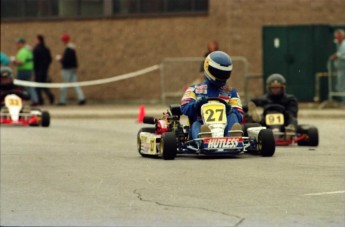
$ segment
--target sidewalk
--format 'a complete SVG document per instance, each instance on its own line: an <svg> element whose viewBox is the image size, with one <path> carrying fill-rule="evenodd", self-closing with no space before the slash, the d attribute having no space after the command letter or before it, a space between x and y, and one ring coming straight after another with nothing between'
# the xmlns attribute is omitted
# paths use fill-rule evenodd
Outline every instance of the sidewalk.
<svg viewBox="0 0 345 227"><path fill-rule="evenodd" d="M42 110L48 110L52 118L133 118L137 119L140 109L140 105L132 104L105 104L101 105L97 104L89 104L91 105L79 106L74 105L66 106L43 106L39 108ZM299 118L341 118L345 119L345 109L327 109L305 108L306 107L299 109ZM159 104L150 104L144 106L145 114L147 116L161 117L163 112L167 112L168 106L163 105Z"/></svg>

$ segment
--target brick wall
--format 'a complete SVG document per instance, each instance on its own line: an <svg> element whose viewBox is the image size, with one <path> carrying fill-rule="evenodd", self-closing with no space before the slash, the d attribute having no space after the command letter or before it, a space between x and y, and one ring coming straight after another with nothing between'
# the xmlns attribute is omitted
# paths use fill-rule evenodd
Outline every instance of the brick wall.
<svg viewBox="0 0 345 227"><path fill-rule="evenodd" d="M161 62L164 57L199 57L204 55L207 42L212 39L218 40L222 49L234 56L243 56L247 58L250 66L249 71L253 73L262 73L262 25L318 24L345 24L345 0L339 0L210 0L210 7L208 16L134 18L87 20L66 20L15 22L1 22L1 50L10 55L16 55L15 40L19 35L25 37L30 44L34 46L34 38L36 34L44 34L54 56L63 52L63 46L59 39L62 33L67 32L72 36L72 41L77 45L80 67L78 75L80 81L84 81L110 77L138 70ZM88 99L160 99L160 86L159 71L138 78L105 85L93 86L83 88ZM51 76L55 82L61 82L60 71L60 65L55 61L50 68ZM242 86L237 80L243 81L243 78L236 78L236 72L232 77L232 84L240 90ZM197 76L197 72L195 75L182 75L182 80L189 81L191 77ZM261 86L252 86L256 94L262 93ZM54 93L59 93L55 88ZM179 74L178 68L175 74Z"/></svg>

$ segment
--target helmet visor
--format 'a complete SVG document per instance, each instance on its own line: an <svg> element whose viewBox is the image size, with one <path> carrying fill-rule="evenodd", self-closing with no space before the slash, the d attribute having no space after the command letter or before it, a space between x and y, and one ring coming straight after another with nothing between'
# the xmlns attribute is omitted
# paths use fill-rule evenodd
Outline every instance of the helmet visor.
<svg viewBox="0 0 345 227"><path fill-rule="evenodd" d="M223 81L225 81L229 79L231 75L231 71L226 71L217 69L209 65L208 70L210 74L216 78L216 80Z"/></svg>

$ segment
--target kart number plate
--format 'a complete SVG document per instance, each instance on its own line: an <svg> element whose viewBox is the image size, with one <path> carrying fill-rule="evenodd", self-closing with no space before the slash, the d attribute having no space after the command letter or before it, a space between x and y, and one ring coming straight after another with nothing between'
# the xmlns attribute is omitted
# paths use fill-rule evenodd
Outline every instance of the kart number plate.
<svg viewBox="0 0 345 227"><path fill-rule="evenodd" d="M222 123L226 123L225 105L221 103L206 103L208 104L204 104L201 109L202 116L205 124Z"/></svg>
<svg viewBox="0 0 345 227"><path fill-rule="evenodd" d="M16 95L7 95L5 99L5 104L8 108L15 107L22 107L22 102L21 98L20 98Z"/></svg>
<svg viewBox="0 0 345 227"><path fill-rule="evenodd" d="M156 138L155 136L150 134L151 133L142 132L140 136L142 149L142 152L148 154L152 154L152 155L156 154Z"/></svg>
<svg viewBox="0 0 345 227"><path fill-rule="evenodd" d="M276 113L272 114L267 114L265 118L266 125L283 125L284 123L284 115L281 113Z"/></svg>
<svg viewBox="0 0 345 227"><path fill-rule="evenodd" d="M231 138L210 138L204 139L204 143L207 144L206 148L211 149L231 149L238 148L243 142L243 141L242 137L235 137Z"/></svg>

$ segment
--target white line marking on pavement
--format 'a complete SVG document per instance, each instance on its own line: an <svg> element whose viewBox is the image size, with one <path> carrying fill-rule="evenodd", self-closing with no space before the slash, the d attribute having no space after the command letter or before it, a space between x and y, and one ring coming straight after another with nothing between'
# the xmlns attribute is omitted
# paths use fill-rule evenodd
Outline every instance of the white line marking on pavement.
<svg viewBox="0 0 345 227"><path fill-rule="evenodd" d="M345 192L345 190L341 191L326 192L315 193L303 194L306 196L316 196L323 195L338 194L344 194Z"/></svg>

